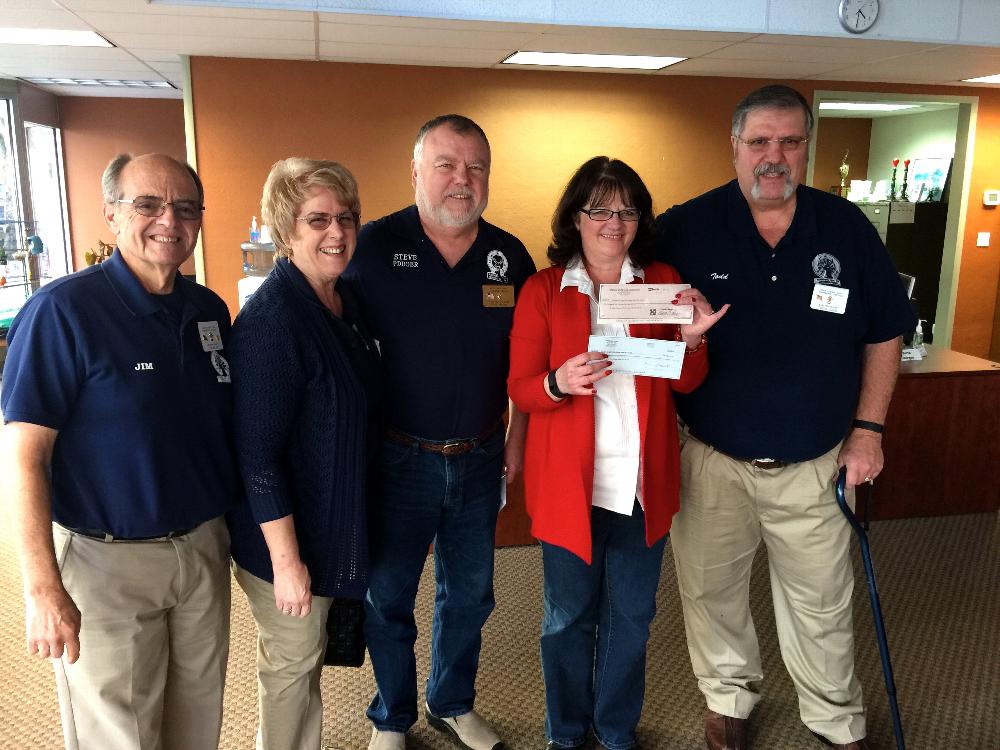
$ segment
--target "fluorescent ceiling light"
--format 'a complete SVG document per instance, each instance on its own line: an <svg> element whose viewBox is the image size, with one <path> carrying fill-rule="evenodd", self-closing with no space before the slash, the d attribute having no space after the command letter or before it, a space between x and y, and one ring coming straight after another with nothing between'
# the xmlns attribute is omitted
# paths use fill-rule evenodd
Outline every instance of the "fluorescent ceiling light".
<svg viewBox="0 0 1000 750"><path fill-rule="evenodd" d="M967 79L963 79L963 82L988 83L1000 83L1000 73L996 74L985 76Z"/></svg>
<svg viewBox="0 0 1000 750"><path fill-rule="evenodd" d="M36 85L83 86L123 87L138 88L176 88L168 81L153 81L106 79L90 79L27 77L22 79Z"/></svg>
<svg viewBox="0 0 1000 750"><path fill-rule="evenodd" d="M63 46L103 47L113 47L111 43L93 31L40 29L30 28L16 28L0 27L0 44L13 44Z"/></svg>
<svg viewBox="0 0 1000 750"><path fill-rule="evenodd" d="M656 70L664 68L687 59L683 57L667 57L626 55L567 53L519 51L502 61L503 64L528 65L559 67L609 68L626 69Z"/></svg>
<svg viewBox="0 0 1000 750"><path fill-rule="evenodd" d="M886 103L864 102L820 102L819 109L824 110L857 111L883 112L903 110L920 107L914 104L900 104Z"/></svg>

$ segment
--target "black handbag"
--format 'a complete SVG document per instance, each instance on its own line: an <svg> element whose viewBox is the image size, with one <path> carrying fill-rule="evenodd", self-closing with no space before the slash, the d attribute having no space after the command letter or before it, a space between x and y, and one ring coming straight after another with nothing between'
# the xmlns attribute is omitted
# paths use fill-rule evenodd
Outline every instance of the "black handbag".
<svg viewBox="0 0 1000 750"><path fill-rule="evenodd" d="M330 608L327 621L327 629L328 641L324 659L324 666L336 666L359 667L364 663L366 645L363 626L364 622L364 604L362 600L344 599L335 599Z"/></svg>

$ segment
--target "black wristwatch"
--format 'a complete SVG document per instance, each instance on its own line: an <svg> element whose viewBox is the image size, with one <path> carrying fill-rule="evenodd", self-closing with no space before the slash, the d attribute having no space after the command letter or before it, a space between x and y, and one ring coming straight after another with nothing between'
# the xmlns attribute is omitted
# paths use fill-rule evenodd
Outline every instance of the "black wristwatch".
<svg viewBox="0 0 1000 750"><path fill-rule="evenodd" d="M852 427L866 430L874 432L878 434L883 434L884 430L884 425L879 423L858 419L854 419L852 423Z"/></svg>
<svg viewBox="0 0 1000 750"><path fill-rule="evenodd" d="M551 370L547 377L547 381L550 393L554 397L558 399L563 399L571 395L561 391L558 386L556 378L556 370Z"/></svg>

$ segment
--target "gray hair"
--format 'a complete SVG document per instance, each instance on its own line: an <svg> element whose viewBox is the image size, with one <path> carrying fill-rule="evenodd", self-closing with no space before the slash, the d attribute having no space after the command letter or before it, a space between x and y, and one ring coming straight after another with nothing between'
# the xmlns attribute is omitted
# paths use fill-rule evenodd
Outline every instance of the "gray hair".
<svg viewBox="0 0 1000 750"><path fill-rule="evenodd" d="M133 155L129 153L120 153L109 162L102 175L101 184L104 203L113 203L124 198L124 193L121 184L121 175L126 165L134 159ZM195 169L187 163L167 156L188 173L196 187L199 207L204 205L204 188L201 180Z"/></svg>
<svg viewBox="0 0 1000 750"><path fill-rule="evenodd" d="M134 157L128 153L123 153L114 157L107 166L103 173L101 182L103 199L105 203L113 203L123 198L124 194L121 184L121 175L124 168Z"/></svg>
<svg viewBox="0 0 1000 750"><path fill-rule="evenodd" d="M482 139L486 146L489 153L490 146L487 136L481 127L471 119L463 115L455 114L447 114L435 117L424 124L418 132L413 151L413 160L419 163L422 153L423 143L428 133L439 127L447 125L456 133L466 135L474 133Z"/></svg>
<svg viewBox="0 0 1000 750"><path fill-rule="evenodd" d="M811 136L814 124L814 118L810 105L800 92L788 86L777 84L772 84L757 89L749 93L737 104L732 117L732 135L737 138L742 134L746 119L750 112L759 109L769 108L784 109L802 109L805 118L806 130L806 137Z"/></svg>

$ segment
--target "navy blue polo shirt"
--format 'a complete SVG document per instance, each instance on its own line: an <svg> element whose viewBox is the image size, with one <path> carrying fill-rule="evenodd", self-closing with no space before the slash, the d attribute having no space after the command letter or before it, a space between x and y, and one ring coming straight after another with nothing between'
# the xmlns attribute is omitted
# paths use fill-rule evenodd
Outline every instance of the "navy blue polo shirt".
<svg viewBox="0 0 1000 750"><path fill-rule="evenodd" d="M3 377L2 405L5 422L28 422L58 430L51 463L52 519L66 527L99 530L123 537L156 536L196 525L225 513L237 499L238 483L231 443L231 383L224 350L214 354L203 349L198 322L216 322L223 342L228 338L230 319L225 303L214 293L177 275L175 285L184 300L178 317L142 287L117 250L108 261L46 285L30 297L8 333L8 354Z"/></svg>
<svg viewBox="0 0 1000 750"><path fill-rule="evenodd" d="M795 215L789 230L773 250L760 235L736 180L663 213L658 220L661 244L657 258L675 266L685 281L702 291L715 309L728 302L733 307L708 333L710 368L705 382L692 394L675 396L679 414L698 438L736 457L801 461L816 458L833 448L847 434L856 409L864 345L888 341L914 328L915 319L897 274L875 229L857 207L842 198L804 186L797 187ZM810 308L816 282L848 290L846 309L842 315Z"/></svg>
<svg viewBox="0 0 1000 750"><path fill-rule="evenodd" d="M516 294L536 267L520 240L480 218L477 239L455 267L451 269L422 229L415 205L365 225L359 235L357 250L344 277L354 281L363 298L366 315L380 347L385 379L385 414L387 424L415 436L433 440L468 438L482 433L499 420L507 406L506 379L509 367L509 339L514 307L492 307L485 305L484 286L512 286Z"/></svg>

